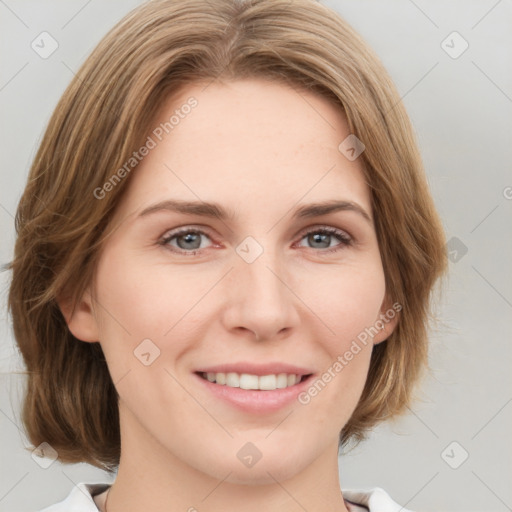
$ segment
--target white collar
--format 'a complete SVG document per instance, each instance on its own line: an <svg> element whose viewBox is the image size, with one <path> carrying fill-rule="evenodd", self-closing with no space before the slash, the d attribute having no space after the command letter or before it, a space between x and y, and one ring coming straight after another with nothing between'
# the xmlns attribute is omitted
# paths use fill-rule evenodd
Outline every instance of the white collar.
<svg viewBox="0 0 512 512"><path fill-rule="evenodd" d="M75 485L65 500L40 510L39 512L99 512L92 497L103 492L112 484L103 482L97 483L82 483ZM382 488L375 488L367 490L359 490L351 489L343 490L343 496L348 502L353 512L358 512L366 509L360 507L365 507L371 512L411 512L394 502L388 494Z"/></svg>

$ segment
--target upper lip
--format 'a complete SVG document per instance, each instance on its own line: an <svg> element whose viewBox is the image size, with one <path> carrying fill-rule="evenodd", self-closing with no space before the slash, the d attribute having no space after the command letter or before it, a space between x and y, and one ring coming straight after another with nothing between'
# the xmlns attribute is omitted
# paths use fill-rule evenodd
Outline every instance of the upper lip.
<svg viewBox="0 0 512 512"><path fill-rule="evenodd" d="M287 374L308 375L313 373L310 369L280 362L272 362L260 364L257 364L249 362L237 362L239 363L220 364L206 367L202 367L195 371L199 373L203 372L218 373L228 373L249 374L261 376L265 375L285 373Z"/></svg>

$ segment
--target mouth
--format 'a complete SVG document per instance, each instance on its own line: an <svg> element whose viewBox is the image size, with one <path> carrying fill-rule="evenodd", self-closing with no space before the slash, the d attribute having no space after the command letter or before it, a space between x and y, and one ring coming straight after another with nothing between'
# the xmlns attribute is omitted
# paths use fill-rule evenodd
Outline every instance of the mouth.
<svg viewBox="0 0 512 512"><path fill-rule="evenodd" d="M309 369L282 363L257 364L247 363L228 364L201 368L193 373L194 377L202 390L208 396L207 400L225 404L246 414L264 415L271 414L297 403L297 396L309 386L315 374Z"/></svg>
<svg viewBox="0 0 512 512"><path fill-rule="evenodd" d="M195 372L199 377L211 383L232 388L238 388L246 390L265 391L271 391L293 387L309 379L313 374L280 373L274 374L258 375L249 373L227 372Z"/></svg>

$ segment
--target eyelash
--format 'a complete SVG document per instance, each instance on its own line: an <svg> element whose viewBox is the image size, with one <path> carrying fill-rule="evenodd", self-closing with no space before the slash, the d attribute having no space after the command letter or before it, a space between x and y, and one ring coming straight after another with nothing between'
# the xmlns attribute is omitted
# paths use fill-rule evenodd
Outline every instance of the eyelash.
<svg viewBox="0 0 512 512"><path fill-rule="evenodd" d="M323 227L314 229L301 233L299 241L311 234L321 234L335 236L341 243L338 245L331 248L321 249L315 252L328 253L335 253L353 244L353 240L345 232L335 228L325 226ZM159 244L170 249L173 252L188 256L193 256L205 249L198 249L191 251L187 251L182 249L170 248L169 242L174 239L182 235L189 234L205 235L209 238L211 238L208 234L201 230L194 228L185 228L176 232L172 232L162 238Z"/></svg>

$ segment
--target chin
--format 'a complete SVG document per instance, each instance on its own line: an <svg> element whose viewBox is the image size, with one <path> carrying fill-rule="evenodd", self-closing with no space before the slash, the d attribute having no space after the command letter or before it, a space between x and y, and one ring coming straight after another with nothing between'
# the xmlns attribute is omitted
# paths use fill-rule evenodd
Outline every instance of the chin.
<svg viewBox="0 0 512 512"><path fill-rule="evenodd" d="M308 465L308 461L305 455L304 446L300 446L294 443L286 443L276 446L272 443L265 443L257 441L253 444L249 442L241 444L237 443L236 449L230 449L216 454L216 461L213 472L210 465L208 473L217 478L233 484L256 485L265 485L287 480L293 477ZM226 456L227 452L233 455Z"/></svg>
<svg viewBox="0 0 512 512"><path fill-rule="evenodd" d="M268 462L264 464L262 458L256 465L251 468L245 468L235 467L231 468L231 473L225 481L233 484L254 485L274 485L278 481L285 481L296 475L302 468L289 462L288 463L278 462Z"/></svg>

